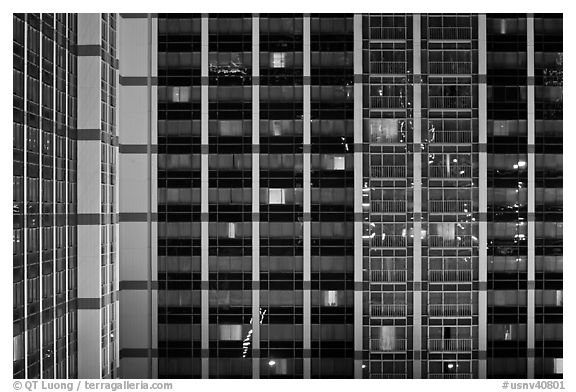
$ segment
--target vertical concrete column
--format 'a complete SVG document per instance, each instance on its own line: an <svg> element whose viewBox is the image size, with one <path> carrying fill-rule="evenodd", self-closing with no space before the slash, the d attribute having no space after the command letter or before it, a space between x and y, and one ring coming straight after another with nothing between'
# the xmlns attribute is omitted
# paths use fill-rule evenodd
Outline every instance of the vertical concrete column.
<svg viewBox="0 0 576 392"><path fill-rule="evenodd" d="M478 349L479 353L478 372L478 378L483 379L487 378L487 267L488 263L487 246L487 153L486 145L487 141L487 81L486 76L487 72L486 19L485 13L478 16L478 72L479 76L478 89L479 127L478 131L479 155L479 198L478 214L480 218L479 227L479 263L478 267L479 271L478 278L479 283L478 302L478 313L479 317L478 326Z"/></svg>
<svg viewBox="0 0 576 392"><path fill-rule="evenodd" d="M119 144L118 177L122 182L118 190L119 214L119 267L120 311L119 315L120 369L122 378L157 378L157 228L157 86L157 18L150 14L120 14L118 21L119 57L119 92L118 133Z"/></svg>
<svg viewBox="0 0 576 392"><path fill-rule="evenodd" d="M259 112L260 108L259 101L259 78L260 56L259 18L256 13L252 19L252 143L253 147L252 158L252 270L252 279L253 283L252 294L252 351L253 355L252 362L252 377L257 380L260 376L260 292L259 286L260 276L260 254L259 250L260 244L259 193L260 189L259 140Z"/></svg>
<svg viewBox="0 0 576 392"><path fill-rule="evenodd" d="M209 224L208 220L209 204L209 196L208 137L208 116L209 112L208 91L208 60L209 50L208 41L209 35L208 26L208 14L202 14L201 21L201 78L202 82L201 89L201 187L201 282L201 328L202 378L209 378L209 372L209 288L208 284L209 276Z"/></svg>
<svg viewBox="0 0 576 392"><path fill-rule="evenodd" d="M101 14L78 14L78 56L77 61L78 79L78 135L92 133L94 137L79 137L77 143L77 182L78 242L77 272L78 292L78 378L100 378L102 366L101 343L101 332L102 324L101 309L103 305L101 295L101 212L101 142L100 138L101 126L101 59L100 55L101 37Z"/></svg>
<svg viewBox="0 0 576 392"><path fill-rule="evenodd" d="M303 217L304 215L303 224L303 350L304 354L303 363L303 377L307 379L311 377L311 221L311 150L310 146L311 140L311 89L310 85L311 77L311 55L310 32L310 18L309 14L305 14L303 18L303 132Z"/></svg>
<svg viewBox="0 0 576 392"><path fill-rule="evenodd" d="M363 137L362 127L363 123L363 90L362 75L363 71L362 62L362 14L355 14L353 20L353 49L354 71L354 189L354 378L362 378L363 324L362 320L363 312L363 257L362 224L362 200L363 178L363 153L362 149Z"/></svg>
<svg viewBox="0 0 576 392"><path fill-rule="evenodd" d="M157 29L157 17L148 13L147 20L148 37L147 42L148 64L147 86L148 94L148 137L147 141L148 181L148 211L147 215L148 231L148 271L149 311L150 317L149 326L149 372L152 378L156 378L158 369L157 346L158 317L157 312L157 285L153 285L157 280L158 273L157 266L157 240L158 236L157 229L157 146L158 142L157 127L157 110L158 104L157 99L158 95L157 88Z"/></svg>
<svg viewBox="0 0 576 392"><path fill-rule="evenodd" d="M528 193L527 197L528 205L528 235L527 242L528 250L527 273L527 378L534 378L535 324L535 211L535 156L534 152L535 138L535 103L534 80L534 19L532 14L528 15L527 22L527 103L528 104L527 111L528 173Z"/></svg>
<svg viewBox="0 0 576 392"><path fill-rule="evenodd" d="M421 77L421 18L420 14L414 14L413 19L413 75L414 79L413 86L413 95L414 99L413 106L413 200L414 223L413 254L413 345L413 379L421 378L422 328L421 322L422 318L422 257L422 243L421 239L422 221L421 217L422 211L422 203L421 196L422 192L421 159Z"/></svg>

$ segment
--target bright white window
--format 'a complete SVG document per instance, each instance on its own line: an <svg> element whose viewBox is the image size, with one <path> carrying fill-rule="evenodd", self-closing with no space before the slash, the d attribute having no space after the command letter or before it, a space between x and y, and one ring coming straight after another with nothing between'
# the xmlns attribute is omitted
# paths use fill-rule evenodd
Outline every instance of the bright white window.
<svg viewBox="0 0 576 392"><path fill-rule="evenodd" d="M328 290L330 291L325 291L323 292L324 296L324 301L323 301L325 306L338 306L337 291L333 290Z"/></svg>
<svg viewBox="0 0 576 392"><path fill-rule="evenodd" d="M554 373L557 374L563 374L563 358L554 358Z"/></svg>
<svg viewBox="0 0 576 392"><path fill-rule="evenodd" d="M235 223L228 223L228 237L231 238L235 238L236 232L235 227Z"/></svg>
<svg viewBox="0 0 576 392"><path fill-rule="evenodd" d="M504 340L509 341L513 340L513 331L512 333L513 328L512 325L508 324L506 324L504 330Z"/></svg>
<svg viewBox="0 0 576 392"><path fill-rule="evenodd" d="M395 343L396 332L394 326L382 326L374 330L374 334L378 339L373 341L373 349L383 351L392 351L396 348Z"/></svg>
<svg viewBox="0 0 576 392"><path fill-rule="evenodd" d="M285 204L285 190L283 189L269 189L269 204Z"/></svg>
<svg viewBox="0 0 576 392"><path fill-rule="evenodd" d="M271 67L274 68L285 68L286 64L286 53L280 52L273 52L275 53L271 53Z"/></svg>
<svg viewBox="0 0 576 392"><path fill-rule="evenodd" d="M557 290L556 293L556 306L563 306L563 291L561 290Z"/></svg>
<svg viewBox="0 0 576 392"><path fill-rule="evenodd" d="M334 159L334 170L345 170L345 158L342 156L335 156Z"/></svg>

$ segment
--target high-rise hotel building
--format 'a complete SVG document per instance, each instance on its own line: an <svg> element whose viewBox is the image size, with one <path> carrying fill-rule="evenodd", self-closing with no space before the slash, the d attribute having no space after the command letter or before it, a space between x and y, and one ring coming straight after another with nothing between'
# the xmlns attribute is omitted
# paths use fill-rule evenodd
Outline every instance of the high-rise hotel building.
<svg viewBox="0 0 576 392"><path fill-rule="evenodd" d="M69 188L65 210L68 244L61 264L45 264L67 273L66 337L40 340L39 347L70 347L56 356L66 369L97 368L88 377L179 378L562 378L562 15L540 14L113 14L92 16L56 16L73 22L68 33L70 60L68 100L78 100L77 112L69 103L67 166ZM35 307L29 290L40 263L31 248L31 218L49 216L59 228L58 214L28 212L33 204L21 185L33 179L31 141L18 143L35 125L16 116L25 88L16 86L17 58L17 21L30 30L35 16L15 16L15 186L14 268L21 304L15 303L15 376L52 376L49 364L35 374L39 354L30 348L36 328L52 321ZM29 116L37 103L27 98L20 112ZM41 361L55 363L45 350ZM70 370L64 377L83 376ZM51 223L37 223L42 231Z"/></svg>

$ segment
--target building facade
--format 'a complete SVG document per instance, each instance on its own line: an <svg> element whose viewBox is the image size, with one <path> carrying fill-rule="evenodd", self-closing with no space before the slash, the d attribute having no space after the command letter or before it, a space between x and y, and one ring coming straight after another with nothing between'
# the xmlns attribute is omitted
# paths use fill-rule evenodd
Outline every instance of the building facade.
<svg viewBox="0 0 576 392"><path fill-rule="evenodd" d="M15 378L34 378L77 377L78 340L77 307L78 289L76 275L78 264L77 219L77 154L76 139L77 117L77 57L74 49L77 37L77 15L53 14L14 14L14 51L13 72L14 78L13 153L13 264L14 278L13 291L14 327L13 373Z"/></svg>
<svg viewBox="0 0 576 392"><path fill-rule="evenodd" d="M560 377L562 360L561 185L562 76L561 15L402 15L156 14L120 16L131 32L139 24L138 64L149 64L135 77L128 68L123 89L150 92L140 110L150 109L149 138L124 147L153 165L140 190L150 192L149 210L137 210L150 248L147 281L133 282L126 295L148 297L146 334L122 348L122 362L148 361L152 377L282 377L431 378Z"/></svg>
<svg viewBox="0 0 576 392"><path fill-rule="evenodd" d="M116 14L14 14L14 132L13 201L14 341L13 374L15 378L115 378L119 362L117 330L118 311L117 192L116 158L117 152L116 98L117 72Z"/></svg>
<svg viewBox="0 0 576 392"><path fill-rule="evenodd" d="M76 16L70 53L79 66L70 73L78 88L67 93L79 101L69 120L71 167L77 165L78 189L71 187L78 211L68 207L75 248L79 260L63 266L78 284L78 298L69 314L69 330L76 330L78 344L60 356L87 377L160 378L562 378L562 14L101 14ZM15 151L14 258L15 286L35 279L32 256L23 257L32 232L16 224L36 215L17 205L16 193L28 179L29 153L16 155L26 124L16 116L25 89L16 84L22 68L16 61L17 26L35 18L15 15ZM38 325L15 301L15 371L35 363L24 354L24 332ZM35 101L28 102L22 113L33 112Z"/></svg>

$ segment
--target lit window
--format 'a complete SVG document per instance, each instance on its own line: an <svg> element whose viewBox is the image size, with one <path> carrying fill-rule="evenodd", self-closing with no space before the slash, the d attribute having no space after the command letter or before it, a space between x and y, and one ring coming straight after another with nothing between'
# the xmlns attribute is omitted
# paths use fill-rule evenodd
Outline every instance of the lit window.
<svg viewBox="0 0 576 392"><path fill-rule="evenodd" d="M556 293L556 306L563 306L563 291L561 290L557 290Z"/></svg>
<svg viewBox="0 0 576 392"><path fill-rule="evenodd" d="M227 325L219 325L219 340L238 341L243 339L242 332L242 325Z"/></svg>
<svg viewBox="0 0 576 392"><path fill-rule="evenodd" d="M235 228L235 223L228 223L228 237L231 238L235 238L236 231Z"/></svg>
<svg viewBox="0 0 576 392"><path fill-rule="evenodd" d="M373 329L373 335L375 338L372 343L372 349L380 351L393 351L399 348L396 339L396 330L394 326L382 326Z"/></svg>
<svg viewBox="0 0 576 392"><path fill-rule="evenodd" d="M190 89L189 85L184 87L172 87L171 90L170 98L171 102L190 102Z"/></svg>
<svg viewBox="0 0 576 392"><path fill-rule="evenodd" d="M288 374L288 363L287 359L283 358L278 358L280 359L274 359L270 360L267 362L269 370L270 373L279 375Z"/></svg>
<svg viewBox="0 0 576 392"><path fill-rule="evenodd" d="M404 140L403 123L397 120L393 119L370 119L370 129L371 141L377 143L392 143L405 141Z"/></svg>
<svg viewBox="0 0 576 392"><path fill-rule="evenodd" d="M504 332L504 340L507 341L511 341L513 338L512 329L512 325L508 325L505 325Z"/></svg>
<svg viewBox="0 0 576 392"><path fill-rule="evenodd" d="M274 68L285 68L286 64L286 53L280 52L274 52L276 53L271 53L271 67Z"/></svg>
<svg viewBox="0 0 576 392"><path fill-rule="evenodd" d="M563 374L563 358L554 358L554 373L557 374Z"/></svg>
<svg viewBox="0 0 576 392"><path fill-rule="evenodd" d="M333 169L336 170L345 170L345 158L342 156L335 156L334 159L334 164Z"/></svg>
<svg viewBox="0 0 576 392"><path fill-rule="evenodd" d="M280 121L274 120L276 121L272 121L272 132L273 136L281 136L282 134L282 125Z"/></svg>
<svg viewBox="0 0 576 392"><path fill-rule="evenodd" d="M269 189L269 204L285 204L285 190L283 189Z"/></svg>
<svg viewBox="0 0 576 392"><path fill-rule="evenodd" d="M337 291L333 290L328 290L330 291L324 291L323 294L323 302L324 306L338 306Z"/></svg>

